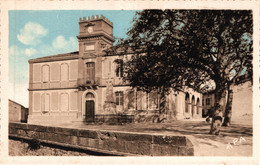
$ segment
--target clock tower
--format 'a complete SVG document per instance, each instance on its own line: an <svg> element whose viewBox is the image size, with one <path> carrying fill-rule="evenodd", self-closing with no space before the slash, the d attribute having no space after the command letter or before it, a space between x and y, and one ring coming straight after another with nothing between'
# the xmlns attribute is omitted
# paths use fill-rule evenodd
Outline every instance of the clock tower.
<svg viewBox="0 0 260 165"><path fill-rule="evenodd" d="M102 15L99 18L98 14L97 16L92 16L91 18L87 17L88 18L84 17L79 19L79 35L77 36L79 44L79 53L80 57L85 58L91 58L96 57L101 55L103 50L108 48L111 47L114 41L113 36L113 23L111 22Z"/></svg>
<svg viewBox="0 0 260 165"><path fill-rule="evenodd" d="M108 20L108 19L101 15L102 16L93 16L89 18L84 17L79 19L79 35L77 36L79 45L79 49L78 72L78 85L79 89L84 91L88 88L96 89L98 85L100 85L101 80L102 76L102 59L105 54L104 50L112 46L114 41L113 36L113 23ZM81 93L79 93L79 97L81 97Z"/></svg>

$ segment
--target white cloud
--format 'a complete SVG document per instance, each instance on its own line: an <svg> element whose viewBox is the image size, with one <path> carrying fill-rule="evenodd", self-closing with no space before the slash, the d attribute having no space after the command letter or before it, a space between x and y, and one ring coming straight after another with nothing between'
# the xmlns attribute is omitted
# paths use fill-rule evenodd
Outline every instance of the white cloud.
<svg viewBox="0 0 260 165"><path fill-rule="evenodd" d="M52 45L54 49L63 49L65 51L69 51L69 50L73 51L73 50L77 49L77 44L78 44L76 39L72 37L70 37L67 41L64 36L60 35L58 36L53 40Z"/></svg>
<svg viewBox="0 0 260 165"><path fill-rule="evenodd" d="M17 39L21 42L26 45L36 45L40 43L41 41L39 40L43 37L48 33L48 29L45 28L41 25L37 23L29 22L24 26L24 28L20 30L20 34L17 35Z"/></svg>
<svg viewBox="0 0 260 165"><path fill-rule="evenodd" d="M12 45L9 49L9 55L11 58L20 57L24 57L24 55L26 55L30 57L31 56L36 54L37 52L37 50L33 48L28 48L24 49L19 47L15 45Z"/></svg>
<svg viewBox="0 0 260 165"><path fill-rule="evenodd" d="M27 48L26 50L25 48L25 53L27 56L31 56L36 54L38 52L33 48Z"/></svg>
<svg viewBox="0 0 260 165"><path fill-rule="evenodd" d="M17 46L16 45L12 45L9 49L9 55L12 56L17 56L25 53L25 51Z"/></svg>
<svg viewBox="0 0 260 165"><path fill-rule="evenodd" d="M67 53L75 51L79 50L78 49L78 44L77 40L73 37L69 37L67 40L64 36L60 35L53 40L51 45L43 45L38 49L41 55L42 56L46 56L58 54L63 53Z"/></svg>

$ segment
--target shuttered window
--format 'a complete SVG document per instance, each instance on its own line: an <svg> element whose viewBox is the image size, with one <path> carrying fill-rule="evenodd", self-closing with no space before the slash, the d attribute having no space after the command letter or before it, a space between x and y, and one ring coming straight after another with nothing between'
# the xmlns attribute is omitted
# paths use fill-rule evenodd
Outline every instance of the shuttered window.
<svg viewBox="0 0 260 165"><path fill-rule="evenodd" d="M68 64L64 63L62 64L61 65L61 81L68 81L69 79L69 68Z"/></svg>
<svg viewBox="0 0 260 165"><path fill-rule="evenodd" d="M44 65L43 67L42 65L42 81L44 82L48 82L49 81L50 73L50 69L48 65Z"/></svg>
<svg viewBox="0 0 260 165"><path fill-rule="evenodd" d="M95 79L95 63L91 62L92 63L86 63L86 75L87 81L94 81Z"/></svg>
<svg viewBox="0 0 260 165"><path fill-rule="evenodd" d="M42 96L41 101L42 99L41 103L42 107L42 111L49 111L50 109L50 95L45 93L46 94L42 94Z"/></svg>

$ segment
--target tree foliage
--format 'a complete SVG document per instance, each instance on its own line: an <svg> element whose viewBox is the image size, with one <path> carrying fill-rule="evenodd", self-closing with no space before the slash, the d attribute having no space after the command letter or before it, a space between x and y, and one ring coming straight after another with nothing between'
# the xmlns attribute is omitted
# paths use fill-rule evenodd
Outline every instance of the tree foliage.
<svg viewBox="0 0 260 165"><path fill-rule="evenodd" d="M123 65L126 72L125 80L129 81L132 86L146 89L163 86L167 88L172 87L176 89L182 89L183 85L191 87L199 92L203 92L211 90L224 90L221 88L226 88L227 84L233 82L233 79L242 74L248 74L252 75L252 16L251 11L225 10L145 10L138 13L134 19L135 25L128 31L128 38L119 44L131 49L135 55ZM212 87L210 81L215 83L215 88Z"/></svg>
<svg viewBox="0 0 260 165"><path fill-rule="evenodd" d="M134 54L124 64L124 69L125 73L124 80L130 82L131 86L148 91L158 88L167 93L170 89L181 90L185 87L190 87L199 92L215 91L216 104L218 103L225 90L227 90L237 77L241 75L249 75L246 77L252 77L252 11L248 10L144 10L137 13L133 20L134 24L132 28L128 31L128 38L119 42L118 47L120 47L123 55L130 52Z"/></svg>

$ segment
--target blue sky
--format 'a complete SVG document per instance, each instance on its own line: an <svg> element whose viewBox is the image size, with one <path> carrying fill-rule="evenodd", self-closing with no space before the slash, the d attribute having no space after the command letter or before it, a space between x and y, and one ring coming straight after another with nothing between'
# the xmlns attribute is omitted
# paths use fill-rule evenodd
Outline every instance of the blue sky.
<svg viewBox="0 0 260 165"><path fill-rule="evenodd" d="M79 34L78 21L80 17L86 17L94 15L103 15L112 22L114 27L113 32L114 36L120 38L126 37L126 32L132 25L132 20L136 11L128 10L60 10L62 11L55 10L51 11L47 10L38 11L34 10L11 10L9 13L9 77L10 87L12 91L11 99L26 106L28 105L28 90L27 92L29 75L28 66L28 60L31 59L51 55L70 52L79 50L76 36Z"/></svg>

